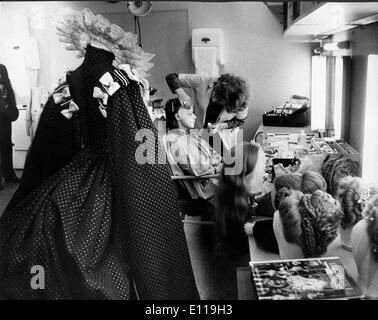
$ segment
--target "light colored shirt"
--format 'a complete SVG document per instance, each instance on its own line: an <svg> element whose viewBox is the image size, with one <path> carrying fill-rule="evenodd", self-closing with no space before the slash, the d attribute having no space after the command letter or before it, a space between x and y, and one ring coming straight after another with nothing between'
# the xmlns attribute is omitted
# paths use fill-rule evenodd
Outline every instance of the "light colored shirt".
<svg viewBox="0 0 378 320"><path fill-rule="evenodd" d="M188 133L183 130L176 129L171 131L163 137L163 144L166 150L167 156L173 175L193 175L197 177L219 173L222 168L222 159L220 155L204 140L200 136L194 132ZM214 179L202 179L200 180L196 180L184 181L182 182L194 200L199 197L207 199L215 195L215 187L216 187Z"/></svg>
<svg viewBox="0 0 378 320"><path fill-rule="evenodd" d="M183 130L176 129L167 134L167 146L175 161L180 167L184 173L199 177L200 176L218 173L221 169L222 158L212 147L197 134L193 132L187 133Z"/></svg>

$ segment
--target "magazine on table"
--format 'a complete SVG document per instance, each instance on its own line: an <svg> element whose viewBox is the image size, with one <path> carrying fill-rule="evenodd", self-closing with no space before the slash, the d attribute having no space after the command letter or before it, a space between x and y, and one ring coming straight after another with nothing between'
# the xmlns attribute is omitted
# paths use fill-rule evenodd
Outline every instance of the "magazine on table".
<svg viewBox="0 0 378 320"><path fill-rule="evenodd" d="M296 259L288 260L262 261L251 261L250 264L252 272L252 280L255 286L257 295L259 300L273 300L286 299L290 300L315 299L341 299L362 298L362 292L354 281L347 273L339 258L337 257L329 257L325 258Z"/></svg>

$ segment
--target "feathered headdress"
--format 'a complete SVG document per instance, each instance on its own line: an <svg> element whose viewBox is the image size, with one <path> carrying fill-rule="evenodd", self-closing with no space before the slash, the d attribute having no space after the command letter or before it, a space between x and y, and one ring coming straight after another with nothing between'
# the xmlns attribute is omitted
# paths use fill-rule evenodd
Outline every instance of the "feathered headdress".
<svg viewBox="0 0 378 320"><path fill-rule="evenodd" d="M122 28L115 24L111 24L105 17L100 14L95 15L88 9L84 9L80 12L65 8L59 15L57 26L57 32L60 41L64 43L67 50L75 51L77 57L84 57L87 45L92 42L97 42L107 47L115 56L116 65L123 64L129 64L132 69L136 69L142 78L148 76L147 72L155 65L149 61L156 55L144 52L137 42L137 35L131 32L125 32Z"/></svg>

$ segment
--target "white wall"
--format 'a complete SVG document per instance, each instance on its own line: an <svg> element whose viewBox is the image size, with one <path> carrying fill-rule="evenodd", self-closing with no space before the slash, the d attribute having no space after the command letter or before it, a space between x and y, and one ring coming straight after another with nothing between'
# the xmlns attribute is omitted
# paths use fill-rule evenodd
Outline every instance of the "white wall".
<svg viewBox="0 0 378 320"><path fill-rule="evenodd" d="M263 112L271 106L281 104L293 94L310 96L310 75L311 57L310 46L302 44L290 44L283 41L282 34L282 27L276 18L264 4L259 2L211 3L189 3L189 18L190 28L201 27L223 27L225 39L225 67L224 72L230 72L242 76L249 82L252 94L249 109L249 117L244 129L245 139L251 139L262 119Z"/></svg>
<svg viewBox="0 0 378 320"><path fill-rule="evenodd" d="M184 9L188 11L189 33L193 28L208 27L220 27L224 30L225 42L225 67L223 72L229 72L242 76L249 82L252 94L251 101L249 105L250 111L248 120L244 128L246 140L252 138L262 118L262 113L274 105L280 105L293 94L310 96L310 75L311 57L310 46L305 44L295 44L284 42L282 36L282 27L276 18L262 2L235 2L219 3L153 1L153 10L175 10ZM78 2L3 2L0 18L0 39L12 35L10 17L14 15L30 15L31 8L38 3L46 9L46 29L33 35L38 36L40 43L41 69L39 82L43 85L51 85L67 68L74 68L79 65L81 61L73 57L73 53L65 51L62 44L57 41L52 14L60 7L68 6L74 9L80 9L87 7L95 12L126 12L126 2L119 2L114 4L104 1L82 1ZM174 43L166 43L167 50L175 50ZM179 73L183 70L171 70ZM160 35L158 29L155 34Z"/></svg>

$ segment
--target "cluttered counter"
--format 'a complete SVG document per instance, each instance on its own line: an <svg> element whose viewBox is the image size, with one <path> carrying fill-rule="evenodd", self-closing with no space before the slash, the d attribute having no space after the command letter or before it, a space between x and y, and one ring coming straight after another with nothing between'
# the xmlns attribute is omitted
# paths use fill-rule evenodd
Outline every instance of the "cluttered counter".
<svg viewBox="0 0 378 320"><path fill-rule="evenodd" d="M265 182L263 188L263 193L269 192L273 179L277 176L288 173L302 173L309 170L321 173L327 181L331 183L330 188L334 179L338 179L337 174L331 171L329 167L335 171L337 164L348 163L345 169L350 171L351 175L358 176L360 172L360 154L342 139L328 138L319 138L319 133L309 130L306 132L303 128L295 130L292 127L292 132L285 132L286 128L276 128L275 133L267 131L259 131L255 136L254 140L262 146L266 157L266 169Z"/></svg>
<svg viewBox="0 0 378 320"><path fill-rule="evenodd" d="M272 127L271 131L269 126L261 126L255 136L254 140L262 146L266 156L266 172L263 193L268 193L271 189L272 183L275 177L281 175L288 173L302 173L308 170L319 172L324 176L329 186L329 192L333 194L335 190L334 185L344 174L358 175L360 158L359 153L343 140L332 138L320 138L317 132L311 131L309 127L301 128ZM346 250L342 247L340 233L329 247L324 259L338 259L344 267L346 272L351 279L351 282L357 282L357 268L351 251ZM257 299L257 294L253 284L253 279L250 267L245 266L237 269L238 293L238 299ZM252 234L248 236L250 255L250 260L254 262L269 261L275 261L280 260L280 256L276 254L265 251L257 246L256 242ZM338 165L342 166L343 173L338 172ZM351 165L343 166L345 162L351 163Z"/></svg>

